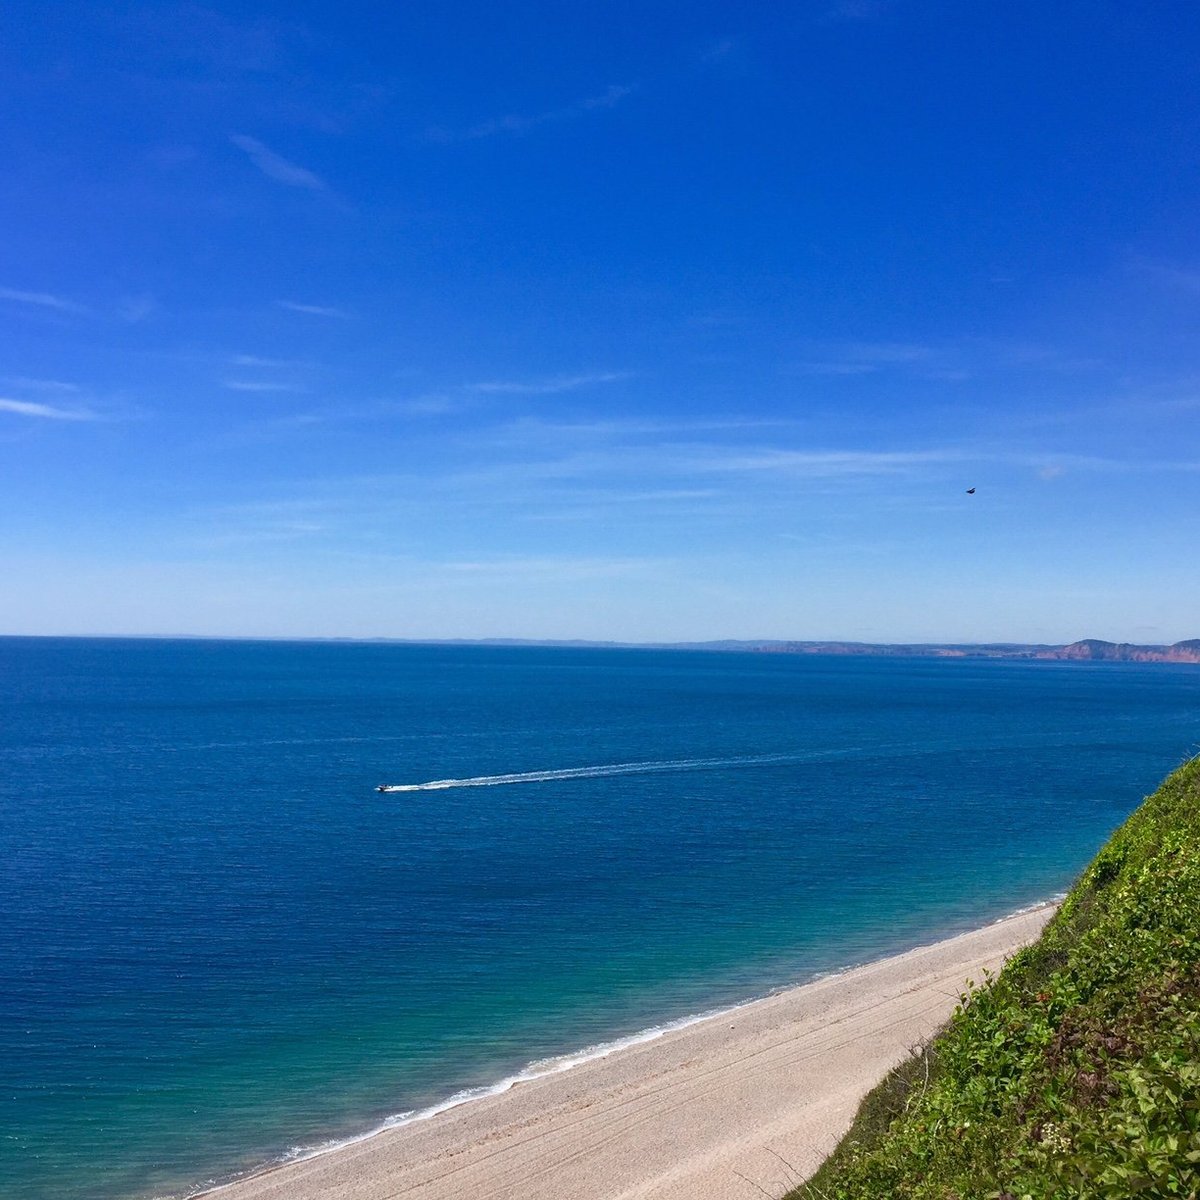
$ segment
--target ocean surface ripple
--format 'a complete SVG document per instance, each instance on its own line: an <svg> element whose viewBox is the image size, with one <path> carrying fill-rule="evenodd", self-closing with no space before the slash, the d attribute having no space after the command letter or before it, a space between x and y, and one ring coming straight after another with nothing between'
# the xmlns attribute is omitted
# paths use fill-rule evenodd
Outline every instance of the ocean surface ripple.
<svg viewBox="0 0 1200 1200"><path fill-rule="evenodd" d="M435 1113L781 987L980 925L1064 891L1107 834L1200 739L1200 666L821 658L762 654L511 647L0 638L0 1170L0 1195L30 1200L137 1200L170 1195Z"/></svg>

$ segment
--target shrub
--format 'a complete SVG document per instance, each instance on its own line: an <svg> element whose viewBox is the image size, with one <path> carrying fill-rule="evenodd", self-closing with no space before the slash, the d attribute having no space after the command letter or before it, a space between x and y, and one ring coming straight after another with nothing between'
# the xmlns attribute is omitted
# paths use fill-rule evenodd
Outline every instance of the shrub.
<svg viewBox="0 0 1200 1200"><path fill-rule="evenodd" d="M1082 876L1036 944L1016 954L999 975L962 1000L949 1025L920 1056L897 1070L867 1099L847 1137L814 1178L791 1194L790 1200L1053 1200L1200 1197L1200 764L1200 758L1180 767L1116 832Z"/></svg>

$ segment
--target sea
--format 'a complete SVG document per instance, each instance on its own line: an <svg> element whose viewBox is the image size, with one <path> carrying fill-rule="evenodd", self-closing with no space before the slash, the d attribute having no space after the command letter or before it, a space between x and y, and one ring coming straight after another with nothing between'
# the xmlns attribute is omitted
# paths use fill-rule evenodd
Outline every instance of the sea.
<svg viewBox="0 0 1200 1200"><path fill-rule="evenodd" d="M270 1163L314 1152L576 1062L702 1014L999 919L1065 891L1106 837L1169 772L1200 749L1200 666L835 657L672 650L324 642L0 638L0 1196L14 1200L126 1200L181 1196Z"/></svg>

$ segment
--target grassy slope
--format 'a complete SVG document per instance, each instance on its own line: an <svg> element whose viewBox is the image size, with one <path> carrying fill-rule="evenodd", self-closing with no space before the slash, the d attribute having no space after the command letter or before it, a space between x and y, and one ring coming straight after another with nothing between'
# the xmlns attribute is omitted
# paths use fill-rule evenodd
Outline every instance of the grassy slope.
<svg viewBox="0 0 1200 1200"><path fill-rule="evenodd" d="M1055 1200L1059 1198L1200 1197L1200 758L1178 769L1119 829L1086 871L1038 943L1015 956L1001 974L969 998L937 1040L887 1078L865 1102L848 1136L815 1178L792 1193L789 1200L880 1200L889 1196L926 1200Z"/></svg>

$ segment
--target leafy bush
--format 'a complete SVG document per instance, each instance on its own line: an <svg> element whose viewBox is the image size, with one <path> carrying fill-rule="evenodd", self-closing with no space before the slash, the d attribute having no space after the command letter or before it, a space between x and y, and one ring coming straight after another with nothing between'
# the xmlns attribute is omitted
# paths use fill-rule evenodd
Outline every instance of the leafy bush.
<svg viewBox="0 0 1200 1200"><path fill-rule="evenodd" d="M949 1025L919 1058L897 1069L866 1101L849 1134L818 1174L788 1200L1053 1200L1200 1197L1200 758L1179 768L1127 821L1092 862L1036 944L1017 953L995 979L963 998Z"/></svg>

